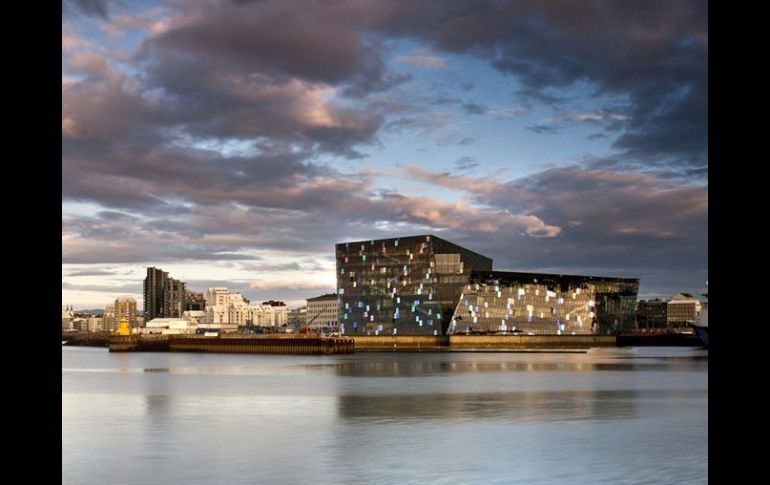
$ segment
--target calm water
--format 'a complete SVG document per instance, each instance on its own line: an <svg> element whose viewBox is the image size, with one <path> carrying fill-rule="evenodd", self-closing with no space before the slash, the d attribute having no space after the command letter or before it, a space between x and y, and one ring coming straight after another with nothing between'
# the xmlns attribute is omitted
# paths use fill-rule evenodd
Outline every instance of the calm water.
<svg viewBox="0 0 770 485"><path fill-rule="evenodd" d="M304 357L256 355L144 353L110 354L106 349L62 347L62 484L236 483L438 483L611 484L706 483L708 468L708 351L685 348L606 349L579 354L469 353L361 353L351 356Z"/></svg>

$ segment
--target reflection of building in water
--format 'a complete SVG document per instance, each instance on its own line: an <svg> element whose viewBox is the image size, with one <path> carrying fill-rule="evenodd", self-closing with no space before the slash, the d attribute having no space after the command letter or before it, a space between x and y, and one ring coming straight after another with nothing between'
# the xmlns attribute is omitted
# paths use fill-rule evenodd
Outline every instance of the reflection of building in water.
<svg viewBox="0 0 770 485"><path fill-rule="evenodd" d="M478 272L473 272L456 308L449 333L476 331L519 331L538 334L585 334L630 331L634 322L639 279L509 272Z"/></svg>
<svg viewBox="0 0 770 485"><path fill-rule="evenodd" d="M634 416L638 411L638 400L640 396L659 397L661 390L565 390L561 391L518 391L491 393L419 393L413 394L347 395L339 396L338 411L341 418L387 418L458 419L462 420L487 419L526 422L605 419L626 419ZM684 391L695 396L702 391Z"/></svg>
<svg viewBox="0 0 770 485"><path fill-rule="evenodd" d="M402 238L362 241L336 244L336 252L339 320L341 332L348 335L442 335L467 332L506 332L519 331L538 334L585 334L630 331L634 322L639 279L504 272L492 272L492 259L431 235Z"/></svg>
<svg viewBox="0 0 770 485"><path fill-rule="evenodd" d="M647 367L629 363L617 363L607 364L591 362L564 362L560 363L540 362L504 362L482 361L457 362L435 361L421 361L400 362L396 361L355 362L341 362L334 365L334 372L341 376L352 377L389 377L427 375L431 375L443 373L494 372L568 371L627 370L649 369L651 364L645 364Z"/></svg>

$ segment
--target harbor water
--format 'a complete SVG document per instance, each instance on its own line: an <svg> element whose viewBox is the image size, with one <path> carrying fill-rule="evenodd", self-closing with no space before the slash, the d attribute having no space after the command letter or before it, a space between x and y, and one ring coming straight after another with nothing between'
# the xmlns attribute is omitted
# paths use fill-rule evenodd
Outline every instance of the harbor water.
<svg viewBox="0 0 770 485"><path fill-rule="evenodd" d="M706 484L708 469L708 351L696 348L604 348L582 353L474 353L470 352L362 353L351 355L313 356L170 353L109 353L105 348L62 347L62 484L356 483L397 484L407 483L470 484L518 483L529 484Z"/></svg>

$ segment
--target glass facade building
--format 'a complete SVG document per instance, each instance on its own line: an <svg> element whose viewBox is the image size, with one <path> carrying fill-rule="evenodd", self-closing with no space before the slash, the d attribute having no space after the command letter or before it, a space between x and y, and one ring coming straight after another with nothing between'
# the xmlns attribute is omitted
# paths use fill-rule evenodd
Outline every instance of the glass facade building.
<svg viewBox="0 0 770 485"><path fill-rule="evenodd" d="M517 332L537 334L602 334L631 331L634 325L639 279L568 275L489 271L473 271L453 313L448 333L489 332Z"/></svg>
<svg viewBox="0 0 770 485"><path fill-rule="evenodd" d="M492 259L431 235L423 235L401 238L349 242L336 245L336 260L339 324L340 332L349 335L443 335L447 333L459 298L468 283L472 270L491 271Z"/></svg>
<svg viewBox="0 0 770 485"><path fill-rule="evenodd" d="M441 335L476 332L485 333L507 332L542 334L602 334L632 331L635 319L639 279L492 271L492 259L432 235L410 237L340 243L336 245L337 304L340 333L348 335Z"/></svg>

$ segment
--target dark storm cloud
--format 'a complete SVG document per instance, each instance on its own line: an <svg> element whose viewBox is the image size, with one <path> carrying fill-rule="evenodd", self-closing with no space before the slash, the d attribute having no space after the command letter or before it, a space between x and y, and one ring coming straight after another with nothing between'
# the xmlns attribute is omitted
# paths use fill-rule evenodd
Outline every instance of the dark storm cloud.
<svg viewBox="0 0 770 485"><path fill-rule="evenodd" d="M706 259L707 189L677 185L685 176L702 183L707 175L707 4L703 2L658 2L594 1L512 2L453 0L437 3L376 0L315 2L271 1L174 3L175 13L148 32L137 54L117 62L93 53L63 52L62 123L62 193L65 200L96 202L110 209L94 217L74 216L63 219L63 263L103 263L208 260L232 261L256 259L242 250L276 249L291 252L332 252L334 242L432 230L496 258L496 268L579 271L602 268L632 276L647 266L661 274L696 273ZM574 167L543 171L513 182L462 181L445 174L436 178L443 183L467 184L480 207L374 191L371 176L349 173L333 164L338 158L359 159L362 146L378 144L381 131L415 128L441 146L475 144L474 134L448 128L448 120L429 116L434 106L455 105L472 114L493 115L494 109L435 92L409 107L413 99L393 95L409 89L408 78L391 72L386 62L390 41L406 38L424 44L434 52L476 56L521 82L520 98L565 112L571 95L561 89L589 85L597 103L617 96L621 101L598 111L603 136L612 136L618 153ZM107 1L65 1L64 7L106 18ZM529 130L552 133L581 119L555 116L557 122L536 124ZM476 161L459 159L457 169L470 171Z"/></svg>
<svg viewBox="0 0 770 485"><path fill-rule="evenodd" d="M378 2L374 8L379 15L371 23L393 35L411 35L430 41L434 49L458 53L467 53L489 59L496 69L516 76L524 86L524 90L549 96L549 90L567 87L581 81L595 85L599 92L627 96L631 104L627 131L616 140L615 147L632 156L654 163L702 164L706 161L708 69L707 3L695 0L678 2L656 1L645 2L589 0L579 2L565 1L542 2L488 2L468 1L442 2L442 8L423 2L400 3Z"/></svg>
<svg viewBox="0 0 770 485"><path fill-rule="evenodd" d="M335 104L326 97L332 87L360 96L389 86L382 37L411 36L427 40L438 50L486 57L497 69L517 76L528 91L541 94L581 81L592 83L599 91L628 96L631 103L627 129L614 143L628 155L656 164L675 160L698 166L705 165L707 36L705 8L700 3L558 2L444 2L440 8L422 3L371 1L354 8L343 2L265 2L189 4L162 30L148 37L132 63L145 74L129 79L115 72L107 61L95 55L66 58L65 67L90 77L63 87L63 196L79 200L115 201L114 206L170 206L173 197L187 198L188 181L214 181L212 189L225 189L248 180L291 184L293 173L313 177L315 166L305 161L317 151L354 159L362 156L355 146L375 142L386 113ZM233 158L215 154L190 156L177 146L186 136L189 142L252 140L283 149L276 153ZM474 137L451 134L437 140L439 144L471 145ZM466 112L480 114L489 110L485 105L465 103ZM529 127L538 133L554 133L558 128L544 124ZM409 117L400 120L400 127L411 122Z"/></svg>
<svg viewBox="0 0 770 485"><path fill-rule="evenodd" d="M688 281L687 288L697 288L705 282L703 268L708 252L708 189L649 175L616 173L574 166L550 169L506 183L460 176L452 176L413 169L410 175L439 185L473 194L477 202L513 213L529 213L563 229L557 238L521 238L502 229L491 236L461 227L448 229L445 233L465 246L492 257L498 269L577 273L594 273L601 271L616 276L646 276L643 287L660 287L670 275L675 275L678 281Z"/></svg>
<svg viewBox="0 0 770 485"><path fill-rule="evenodd" d="M179 67L185 53L195 53L195 59L208 68L225 68L227 73L245 73L256 72L270 76L292 77L335 85L355 77L360 70L372 70L378 75L382 75L383 67L376 50L369 51L347 16L316 3L276 2L257 2L239 5L226 2L190 4L192 12L185 12L185 21L149 41L145 48L161 56L162 66L155 67L168 76L171 71L164 66L173 61Z"/></svg>
<svg viewBox="0 0 770 485"><path fill-rule="evenodd" d="M284 152L294 153L290 144L299 145L307 155L314 150L355 158L360 156L353 146L373 142L381 120L379 116L327 102L325 96L329 89L297 80L283 82L272 78L228 76L215 66L203 65L200 59L184 57L183 63L201 64L198 72L186 72L186 68L170 62L162 65L169 73L188 85L182 86L170 79L143 86L145 92L137 91L136 80L129 80L109 71L113 78L86 79L63 86L63 154L87 155L90 151L116 148L115 143L133 143L132 151L141 153L161 144L198 141L251 141L274 147L284 147ZM74 72L84 72L82 67Z"/></svg>

